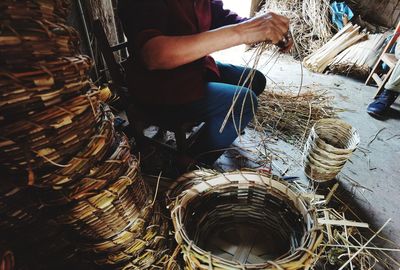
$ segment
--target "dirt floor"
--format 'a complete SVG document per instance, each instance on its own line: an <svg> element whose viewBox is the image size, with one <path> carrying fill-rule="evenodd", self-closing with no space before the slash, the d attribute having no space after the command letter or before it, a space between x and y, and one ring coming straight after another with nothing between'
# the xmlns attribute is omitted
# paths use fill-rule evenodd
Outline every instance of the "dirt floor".
<svg viewBox="0 0 400 270"><path fill-rule="evenodd" d="M290 56L283 55L260 70L267 75L268 81L267 90L277 86L288 91L297 91L303 76L303 86L309 86L314 89L323 89L335 96L334 105L346 110L338 115L358 130L361 140L359 147L338 177L341 187L340 194L357 214L370 224L372 228L379 229L390 217L391 221L382 234L395 243L391 248L399 248L400 242L400 209L397 205L400 193L400 168L399 164L400 154L400 101L396 101L386 119L378 120L370 117L366 112L366 108L376 93L376 87L365 86L363 82L342 76L311 73L304 68L302 76L301 64ZM285 173L286 176L298 176L305 181L307 181L301 166L301 149L296 148L281 141L277 141L268 146L277 154L273 163L274 173L279 174ZM223 170L229 170L245 166L252 166L251 162L247 161L238 163L237 152L250 156L250 160L254 160L255 148L257 144L257 134L249 129L243 137L234 143L240 150L230 151L215 164ZM239 46L226 51L218 52L214 56L218 61L244 65L253 53L244 51L244 46ZM400 257L398 252L395 256Z"/></svg>

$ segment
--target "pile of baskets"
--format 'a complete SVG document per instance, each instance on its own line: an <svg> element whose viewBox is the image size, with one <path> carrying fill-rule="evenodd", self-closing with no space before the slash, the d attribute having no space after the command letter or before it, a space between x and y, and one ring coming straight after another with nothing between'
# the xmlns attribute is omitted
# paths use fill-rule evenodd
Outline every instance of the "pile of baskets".
<svg viewBox="0 0 400 270"><path fill-rule="evenodd" d="M222 174L216 174L212 172L196 171L182 177L171 189L168 194L169 206L175 231L175 238L182 252L185 263L185 269L286 269L307 269L315 263L315 253L323 238L316 219L316 210L307 196L295 186L274 177L253 172L242 172Z"/></svg>
<svg viewBox="0 0 400 270"><path fill-rule="evenodd" d="M131 155L129 142L125 135L116 132L113 125L114 119L110 109L99 101L97 94L92 92L88 73L91 67L91 59L79 54L79 39L76 31L65 24L69 6L69 0L3 0L0 5L0 167L2 174L2 184L0 188L0 236L9 241L14 251L23 258L24 263L34 265L41 269L91 269L86 262L118 269L162 269L168 261L167 249L168 224L154 200L154 195L140 176L138 161Z"/></svg>

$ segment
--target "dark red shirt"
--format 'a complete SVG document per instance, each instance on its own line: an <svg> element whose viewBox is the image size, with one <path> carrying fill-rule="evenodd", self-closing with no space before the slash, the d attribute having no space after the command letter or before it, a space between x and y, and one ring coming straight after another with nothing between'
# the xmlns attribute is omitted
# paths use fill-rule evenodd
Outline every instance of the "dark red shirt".
<svg viewBox="0 0 400 270"><path fill-rule="evenodd" d="M152 104L183 104L197 100L204 96L205 87L205 72L214 72L218 77L218 69L213 59L209 56L197 60L174 69L149 71L142 61L140 52L144 44L152 38L162 35L173 36L191 35L243 21L244 19L228 10L223 9L223 4L221 0L119 0L119 15L128 39L130 58L129 63L126 67L128 86L133 96L143 103Z"/></svg>

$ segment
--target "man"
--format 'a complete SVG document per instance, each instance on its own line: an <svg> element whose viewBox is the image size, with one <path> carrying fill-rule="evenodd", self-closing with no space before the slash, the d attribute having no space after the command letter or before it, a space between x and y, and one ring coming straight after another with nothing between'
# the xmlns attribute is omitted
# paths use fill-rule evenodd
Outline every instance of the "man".
<svg viewBox="0 0 400 270"><path fill-rule="evenodd" d="M157 109L163 117L188 121L195 120L204 121L205 125L195 144L190 151L191 156L205 163L212 164L235 139L253 117L257 107L257 96L264 90L266 82L265 78L258 70L251 84L247 82L244 87L237 87L241 78L245 78L251 71L242 67L217 63L208 54L241 44L251 44L266 41L276 44L284 39L288 33L289 19L271 12L252 19L245 19L223 8L222 0L119 0L119 15L128 39L131 62L127 71L128 85L133 97L141 103ZM222 133L220 129L233 103L234 98L236 101L229 119ZM286 49L292 47L291 42Z"/></svg>
<svg viewBox="0 0 400 270"><path fill-rule="evenodd" d="M389 110L390 106L394 103L398 96L400 91L400 61L398 61L388 81L385 86L385 90L367 107L367 111L370 115L378 118L384 116L387 111ZM400 59L400 37L397 41L397 44L395 48L395 55L397 59Z"/></svg>

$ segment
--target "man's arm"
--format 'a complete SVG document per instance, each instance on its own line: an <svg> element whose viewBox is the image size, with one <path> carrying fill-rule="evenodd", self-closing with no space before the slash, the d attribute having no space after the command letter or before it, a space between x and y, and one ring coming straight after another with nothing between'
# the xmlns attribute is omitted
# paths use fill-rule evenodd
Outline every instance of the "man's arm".
<svg viewBox="0 0 400 270"><path fill-rule="evenodd" d="M242 44L251 44L266 41L276 44L283 39L289 28L289 20L285 17L272 13L267 13L263 15L238 24L230 25L213 30L197 34L185 36L158 36L151 39L145 43L141 51L142 59L149 70L172 69L199 59L214 52Z"/></svg>

